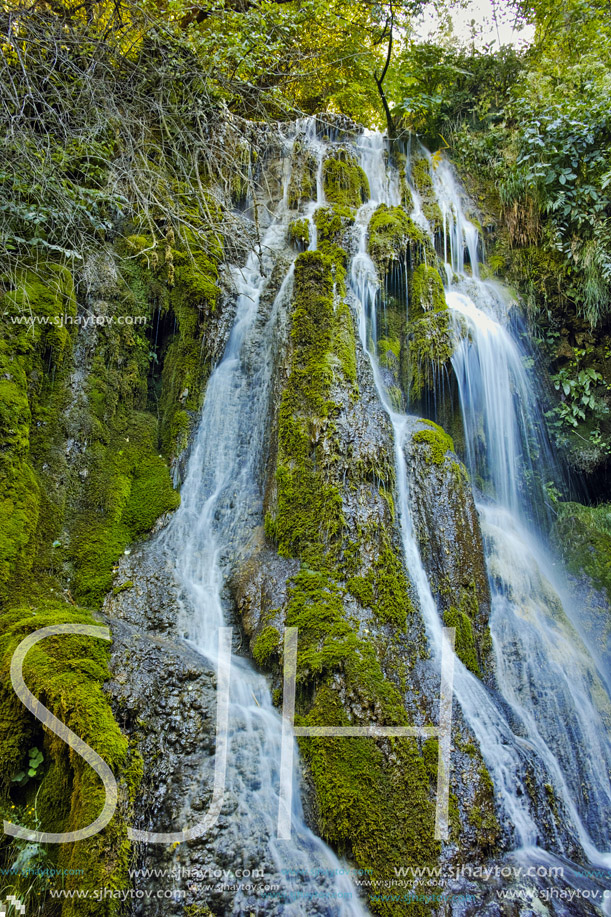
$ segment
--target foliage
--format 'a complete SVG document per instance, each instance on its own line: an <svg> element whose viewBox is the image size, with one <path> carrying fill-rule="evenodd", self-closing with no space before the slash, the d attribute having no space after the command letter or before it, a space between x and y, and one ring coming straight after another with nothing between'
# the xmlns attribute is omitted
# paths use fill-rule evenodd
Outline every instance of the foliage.
<svg viewBox="0 0 611 917"><path fill-rule="evenodd" d="M497 51L487 48L482 51L433 43L410 42L397 56L392 72L394 111L398 122L403 128L416 132L426 143L435 147L448 145L443 138L451 137L464 122L478 131L486 128L497 119L508 94L524 64L524 54L511 47L503 47Z"/></svg>
<svg viewBox="0 0 611 917"><path fill-rule="evenodd" d="M572 358L566 362L550 377L555 389L559 394L559 401L546 415L551 430L557 444L562 447L572 444L572 440L577 438L583 451L602 456L611 454L611 444L608 439L609 429L609 392L611 388L604 376L595 366L606 368L606 359L602 365L598 360L591 347L582 349L574 348ZM607 347L605 356L609 353Z"/></svg>
<svg viewBox="0 0 611 917"><path fill-rule="evenodd" d="M561 252L572 278L572 294L579 298L582 310L593 326L611 309L611 225L607 187L611 182L611 161L608 150L611 139L611 118L608 107L608 89L611 77L598 71L601 81L597 86L596 71L583 71L578 95L563 93L559 100L541 106L539 98L527 98L515 104L515 118L525 125L513 141L516 151L515 166L501 187L501 198L506 205L525 197L534 198L543 218L548 218L554 247Z"/></svg>
<svg viewBox="0 0 611 917"><path fill-rule="evenodd" d="M44 760L44 755L38 748L34 747L29 750L28 757L28 762L26 768L20 771L12 777L12 782L16 783L20 786L25 785L29 779L39 776L38 771Z"/></svg>
<svg viewBox="0 0 611 917"><path fill-rule="evenodd" d="M576 503L567 502L557 504L556 536L569 570L576 575L586 574L597 588L605 590L607 597L611 601L611 506L605 503L595 507L587 507Z"/></svg>

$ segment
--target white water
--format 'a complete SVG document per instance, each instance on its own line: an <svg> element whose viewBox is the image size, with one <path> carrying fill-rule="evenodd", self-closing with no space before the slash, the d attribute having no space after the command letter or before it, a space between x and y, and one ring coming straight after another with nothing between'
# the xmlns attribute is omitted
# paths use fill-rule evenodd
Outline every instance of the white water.
<svg viewBox="0 0 611 917"><path fill-rule="evenodd" d="M458 383L466 440L466 460L473 479L485 482L487 501L479 503L492 591L491 630L495 654L497 683L514 716L518 729L535 749L570 816L574 832L590 861L611 866L611 786L610 701L595 663L579 635L579 610L561 597L561 577L536 525L546 514L541 512L542 488L554 468L533 373L528 373L526 355L508 328L507 304L496 286L463 275L447 293L447 302L455 318L457 346L452 360ZM441 197L451 201L455 219L454 236L471 249L471 236L448 165L439 168L435 181ZM544 476L537 488L537 475ZM471 250L472 265L477 259Z"/></svg>
<svg viewBox="0 0 611 917"><path fill-rule="evenodd" d="M469 464L473 480L481 481L489 500L480 504L493 592L492 630L501 703L456 659L455 696L482 750L505 822L513 828L515 846L533 861L543 834L529 803L525 766L529 762L550 780L572 824L571 830L592 863L611 864L606 852L609 803L608 747L609 703L570 606L560 600L562 583L533 527L533 514L526 510L531 489L522 487L525 476L539 471L524 443L547 449L539 434L543 422L518 346L507 327L504 300L493 286L465 277L465 250L477 273L477 230L464 216L460 195L449 168L444 164L432 174L445 224L444 242L450 282L447 299L456 321L457 343L454 366L460 389ZM285 321L293 274L289 271L270 310L263 295L277 250L283 246L288 219L283 201L261 245L235 277L239 293L235 322L223 359L210 378L201 420L182 492L182 503L165 535L167 546L177 557L177 573L185 593L183 628L199 651L216 664L218 627L226 623L223 596L229 563L261 520L262 484L274 351ZM342 867L330 850L305 827L298 794L299 773L295 773L292 841L276 840L281 732L281 721L271 703L267 682L243 659L233 656L228 790L239 806L233 816L232 853L265 860L271 871L296 870L301 876L292 886L304 897L281 905L281 914L365 914L348 878L317 878ZM399 204L398 175L386 165L384 138L367 131L358 139L357 152L370 183L372 200L358 210L355 229L356 252L351 262L351 284L357 300L360 339L371 361L376 387L394 428L399 514L407 569L418 596L434 658L440 657L442 627L413 531L403 446L412 428L412 419L392 409L371 342L381 295L376 270L366 250L367 225L377 203ZM311 223L311 248L316 246L314 211L324 200L319 167L316 200L303 208ZM306 127L306 142L321 162L324 150L312 120ZM233 913L245 913L253 902L237 898ZM554 851L563 852L564 837L559 830L553 838ZM414 217L423 225L417 194Z"/></svg>
<svg viewBox="0 0 611 917"><path fill-rule="evenodd" d="M271 307L265 305L265 289L279 250L284 246L289 218L283 200L258 249L251 252L245 267L233 271L238 294L235 319L222 361L211 374L182 492L182 502L163 536L168 553L176 559L176 574L184 595L181 628L198 651L217 667L219 628L227 625L224 592L230 562L234 562L256 526L262 525L262 490L275 350L285 322L292 290L292 265ZM280 913L289 917L312 914L363 917L366 913L335 854L305 826L299 791L299 771L295 768L291 841L277 839L282 722L272 703L267 681L244 658L233 656L231 666L229 741L226 796L238 805L230 817L230 837L223 837L220 857L230 855L229 868L260 868L281 884L286 896L280 899L237 893L232 913ZM212 839L206 847L215 859L218 855ZM183 818L190 823L194 817L186 810Z"/></svg>
<svg viewBox="0 0 611 917"><path fill-rule="evenodd" d="M457 660L455 695L476 736L492 778L498 798L515 833L515 846L531 850L542 841L542 832L529 803L525 766L527 761L552 784L570 820L570 831L592 863L610 867L609 816L611 805L609 728L611 724L611 704L593 660L579 636L572 608L564 609L550 556L532 528L538 514L528 509L536 473L546 473L550 457L533 378L525 369L523 355L506 324L507 307L498 288L477 279L477 230L464 215L461 197L448 164L433 170L433 180L444 221L444 246L448 275L457 285L447 291L447 301L455 319L457 346L453 362L460 390L468 463L473 479L481 480L493 500L479 505L485 536L493 602L491 620L498 684L504 703L502 707ZM379 394L392 422L395 436L399 507L407 569L417 591L430 642L438 659L441 642L441 622L424 569L412 525L403 446L411 419L392 410L375 357L375 311L381 303L376 269L366 251L366 226L376 203L398 204L391 181L381 179L385 167L380 141L366 134L359 148L361 164L369 178L374 199L362 208L357 216L358 250L352 262L352 285L358 301L360 337L371 361ZM564 850L563 834L557 831L552 843L557 852ZM473 278L465 277L465 250L473 269Z"/></svg>
<svg viewBox="0 0 611 917"><path fill-rule="evenodd" d="M439 661L441 654L442 625L421 558L418 543L413 530L407 481L404 448L412 423L409 417L395 411L391 405L379 370L370 332L375 326L375 310L380 306L380 287L375 266L366 250L366 230L370 215L380 202L392 206L398 204L398 197L384 194L384 184L376 176L385 168L383 138L373 139L366 136L359 149L361 165L368 176L372 188L382 189L382 200L373 200L362 207L357 215L358 249L351 266L351 284L359 306L359 331L362 344L370 359L379 396L390 418L394 432L399 514L407 571L416 591L433 653ZM522 800L526 790L519 775L524 771L521 750L511 744L512 733L509 725L490 699L481 683L456 658L454 690L462 709L479 742L509 820L515 828L520 843L535 844L538 835L537 828Z"/></svg>

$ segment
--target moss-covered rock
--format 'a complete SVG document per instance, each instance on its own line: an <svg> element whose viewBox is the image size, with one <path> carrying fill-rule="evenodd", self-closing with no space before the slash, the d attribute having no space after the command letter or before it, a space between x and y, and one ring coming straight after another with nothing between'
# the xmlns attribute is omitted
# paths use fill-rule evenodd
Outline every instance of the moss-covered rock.
<svg viewBox="0 0 611 917"><path fill-rule="evenodd" d="M298 251L305 251L309 245L310 239L310 222L306 219L290 222L288 230L288 236L291 243L296 247Z"/></svg>
<svg viewBox="0 0 611 917"><path fill-rule="evenodd" d="M150 531L158 516L177 507L180 501L179 494L172 487L166 462L157 454L157 429L155 420L150 414L133 412L120 432L107 444L93 444L87 468L88 472L80 499L81 510L76 516L67 558L74 568L74 595L77 600L92 606L99 606L112 585L113 565L130 543Z"/></svg>
<svg viewBox="0 0 611 917"><path fill-rule="evenodd" d="M433 266L425 264L419 264L412 273L409 294L409 313L410 319L420 318L427 313L443 312L447 310L443 283L438 270Z"/></svg>
<svg viewBox="0 0 611 917"><path fill-rule="evenodd" d="M273 626L268 626L259 634L252 646L252 653L255 660L259 665L264 665L269 663L273 654L278 654L280 650L280 635L278 629Z"/></svg>
<svg viewBox="0 0 611 917"><path fill-rule="evenodd" d="M340 208L326 206L317 208L315 212L314 217L317 233L317 241L319 249L323 247L323 243L331 243L336 244L340 242L345 231L352 221L353 215L351 211L344 211Z"/></svg>
<svg viewBox="0 0 611 917"><path fill-rule="evenodd" d="M369 199L370 195L369 183L367 177L354 156L346 150L340 148L324 159L322 176L324 192L327 202L347 211L356 209Z"/></svg>
<svg viewBox="0 0 611 917"><path fill-rule="evenodd" d="M42 877L14 877L16 891L32 898L44 914L51 906L44 869L65 870L64 889L91 890L104 886L115 889L128 888L129 845L126 827L142 771L142 762L120 731L103 690L103 682L108 679L108 643L93 638L70 635L49 638L32 649L24 662L24 676L30 691L103 758L115 774L119 789L119 806L115 817L102 832L81 842L34 848L34 859L28 859L29 869L40 868ZM37 595L35 604L12 607L2 613L0 680L0 759L2 766L3 816L14 823L43 831L71 831L88 826L102 811L105 795L102 783L87 762L27 713L12 689L8 675L11 656L19 642L30 632L56 623L97 623L86 610ZM68 900L62 904L61 917L100 914L112 917L120 912L119 900ZM43 763L24 784L13 780L33 747L42 749ZM26 843L4 837L2 854L11 860Z"/></svg>
<svg viewBox="0 0 611 917"><path fill-rule="evenodd" d="M481 529L466 470L454 454L452 439L441 427L429 420L421 420L415 425L406 456L411 483L410 492L415 529L432 590L447 626L456 628L456 652L463 663L475 674L481 677L491 665L491 640L488 625L490 609L490 596Z"/></svg>
<svg viewBox="0 0 611 917"><path fill-rule="evenodd" d="M441 368L448 364L453 352L453 339L449 311L446 303L442 281L437 269L426 264L420 264L413 272L409 289L406 372L404 378L409 400L413 403L419 401L427 390L433 390Z"/></svg>
<svg viewBox="0 0 611 917"><path fill-rule="evenodd" d="M429 420L423 420L422 423L426 425L426 429L419 430L413 435L412 442L420 446L424 446L423 452L424 460L427 464L434 464L439 465L443 464L446 459L448 452L453 452L454 446L452 439L440 426Z"/></svg>
<svg viewBox="0 0 611 917"><path fill-rule="evenodd" d="M336 245L342 231L340 220L330 235L320 240L321 251L302 253L295 262L294 299L287 373L279 405L276 471L265 521L265 536L276 543L281 557L270 558L268 546L247 564L236 587L240 610L250 632L254 656L271 669L281 698L280 632L285 625L299 628L297 668L297 721L303 724L407 723L410 717L403 702L408 668L426 652L423 636L407 649L407 629L419 632L395 531L392 448L387 456L372 443L372 463L364 466L362 452L353 460L344 441L358 405L356 383L359 377L352 315L343 299L345 291L344 254ZM377 742L369 739L304 739L301 743L314 790L316 819L323 837L373 874L372 890L402 862L435 862L439 851L433 835L436 770L428 768L416 741ZM407 913L402 907L373 904L378 913ZM325 222L337 215L324 207ZM416 912L427 913L425 904Z"/></svg>
<svg viewBox="0 0 611 917"><path fill-rule="evenodd" d="M392 262L405 260L409 249L429 249L430 243L424 232L419 228L401 207L389 207L382 203L372 215L369 226L368 249L383 277Z"/></svg>
<svg viewBox="0 0 611 917"><path fill-rule="evenodd" d="M342 528L341 498L336 487L317 472L315 456L319 429L328 422L336 409L329 392L336 373L343 372L346 360L334 348L338 336L342 344L341 351L346 349L344 341L345 325L339 326L335 305L338 283L341 289L344 282L343 267L327 255L317 252L306 252L299 256L295 265L295 302L291 333L294 350L293 367L279 410L278 502L275 528L279 552L287 556L307 554L303 558L309 562L320 561L323 551L339 538ZM310 555L316 545L316 556Z"/></svg>
<svg viewBox="0 0 611 917"><path fill-rule="evenodd" d="M287 191L287 202L290 209L298 209L304 202L316 199L316 186L318 166L315 156L297 140L293 147L291 170L291 176Z"/></svg>
<svg viewBox="0 0 611 917"><path fill-rule="evenodd" d="M420 196L422 205L422 210L430 225L433 231L437 231L443 227L443 217L436 199L428 160L424 157L417 157L412 160L411 167L411 176L413 184Z"/></svg>
<svg viewBox="0 0 611 917"><path fill-rule="evenodd" d="M556 536L569 569L575 575L586 574L595 586L606 591L609 601L611 601L611 505L586 506L573 502L557 503Z"/></svg>
<svg viewBox="0 0 611 917"><path fill-rule="evenodd" d="M44 462L49 447L51 430L56 426L66 403L66 386L71 364L70 358L75 331L76 305L72 276L64 267L51 263L23 272L15 278L13 286L4 294L0 307L0 441L0 479L2 512L0 518L0 605L7 600L12 584L27 577L34 563L36 535L40 521L41 503L48 502L34 465L34 455Z"/></svg>
<svg viewBox="0 0 611 917"><path fill-rule="evenodd" d="M71 273L58 264L38 265L13 278L2 298L2 337L0 341L0 433L5 444L0 456L3 514L0 523L0 605L5 635L0 689L4 702L0 728L5 777L0 800L5 815L13 804L13 820L53 830L67 830L91 823L102 807L103 792L93 771L60 741L45 734L12 692L6 668L15 645L24 634L50 623L91 622L89 607L99 607L113 580L113 566L130 542L147 534L159 516L177 506L179 500L161 452L157 402L151 403L151 387L155 385L169 425L177 422L185 436L190 420L187 410L198 405L207 370L202 355L203 331L216 303L219 248L213 239L202 249L204 235L177 243L170 229L161 244L138 232L117 245L117 250L84 267L78 311ZM141 767L121 733L102 687L108 676L105 645L72 637L54 639L33 650L26 664L26 679L35 694L108 762L120 782L120 810L104 833L80 844L38 848L37 862L82 870L67 882L66 888L126 888L130 851L125 828ZM173 345L156 341L153 316L175 315L177 346L165 372L157 372ZM33 747L42 749L44 764L36 778L19 787L10 781ZM86 905L66 899L61 915L100 913L112 916L120 911L118 898ZM18 854L19 842L5 840L2 846L2 866L10 866ZM180 394L190 385L188 361L197 366L192 403ZM46 893L37 883L33 894Z"/></svg>

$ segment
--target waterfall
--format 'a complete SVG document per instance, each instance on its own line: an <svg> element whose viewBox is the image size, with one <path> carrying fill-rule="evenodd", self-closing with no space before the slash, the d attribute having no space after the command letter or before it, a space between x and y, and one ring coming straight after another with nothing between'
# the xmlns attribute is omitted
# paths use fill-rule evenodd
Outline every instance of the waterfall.
<svg viewBox="0 0 611 917"><path fill-rule="evenodd" d="M394 432L398 495L398 510L407 570L418 596L432 650L438 660L441 654L442 625L422 560L412 521L408 489L404 445L413 423L413 418L394 410L389 400L368 330L376 326L375 313L380 304L381 292L376 268L366 250L367 226L371 214L380 203L396 205L397 199L385 194L381 200L372 200L357 213L358 250L352 262L351 273L352 286L359 308L359 329L361 342L370 359L379 396L390 418ZM478 740L505 810L506 819L514 826L520 844L535 844L538 829L522 801L525 791L523 780L523 751L511 742L512 735L510 727L479 681L456 658L454 690L463 711ZM377 144L377 163L371 155L372 143L366 132L360 162L368 177L374 176L383 163L381 143Z"/></svg>
<svg viewBox="0 0 611 917"><path fill-rule="evenodd" d="M251 252L244 267L232 269L238 295L234 322L222 360L210 376L182 490L182 503L162 536L167 553L174 559L175 573L183 592L181 630L196 649L216 667L218 663L218 628L228 625L225 589L231 565L256 526L262 525L264 456L267 445L274 364L274 349L286 324L292 289L293 265L288 269L271 307L265 305L265 292L287 232L286 186L289 178L290 140L285 158L284 197L259 245ZM282 888L278 895L237 892L231 913L240 914L327 915L363 917L366 913L347 874L331 850L306 827L299 792L300 772L293 773L292 833L290 841L277 839L282 720L273 706L267 680L244 657L232 656L229 707L229 744L225 797L238 802L232 821L232 844L235 856L241 856L245 866L262 868ZM194 819L186 805L183 817L188 824ZM214 838L207 844L214 860Z"/></svg>
<svg viewBox="0 0 611 917"><path fill-rule="evenodd" d="M464 715L477 738L507 822L514 827L514 846L526 852L527 862L541 862L541 828L528 798L527 763L546 779L560 799L571 823L570 833L591 863L610 868L609 831L611 753L608 738L611 708L600 672L579 633L578 613L560 596L565 592L559 568L536 526L544 514L541 493L554 464L546 434L534 376L526 371L524 355L509 326L506 297L500 288L479 279L477 230L464 214L461 192L447 163L431 169L436 198L443 216L443 244L448 282L446 298L454 320L456 346L452 363L458 384L465 434L466 461L473 481L481 482L486 494L478 493L478 508L482 518L493 603L491 625L499 697L492 694L456 660L455 695ZM370 358L380 398L392 422L395 437L399 508L407 570L416 588L432 649L438 659L441 641L441 621L421 559L412 524L403 444L414 421L393 409L378 366L375 342L376 312L381 306L381 291L376 269L365 248L368 218L378 204L397 205L391 182L379 180L384 161L381 141L366 133L358 146L361 165L369 177L373 200L361 208L356 220L357 252L352 261L351 280L358 304L360 339ZM553 840L556 852L567 854L566 844L558 830ZM472 266L470 277L465 274L466 262Z"/></svg>
<svg viewBox="0 0 611 917"><path fill-rule="evenodd" d="M448 164L426 159L442 221L440 244L446 264L446 298L454 329L453 367L465 435L465 460L473 483L484 535L492 598L491 628L495 666L494 685L486 685L455 658L454 699L479 745L494 786L497 807L517 854L528 864L580 857L610 868L608 812L610 801L608 728L611 710L603 678L570 602L560 568L541 532L546 520L545 486L554 476L554 457L546 438L535 381L510 322L511 305L501 287L479 279L477 227L465 216L463 196ZM238 295L235 318L223 358L210 377L182 491L182 504L162 536L183 592L181 629L199 652L217 666L218 628L228 624L226 589L232 566L262 520L264 472L268 451L275 355L286 334L293 283L292 260L273 299L270 279L285 244L289 218L287 201L292 139L288 138L285 153L284 194L263 237L242 268L232 269ZM282 723L272 703L267 681L242 656L232 656L227 794L237 801L231 838L247 862L260 861L282 884L281 898L263 899L242 892L233 900L234 913L353 915L366 914L354 888L334 854L306 827L299 794L300 774L295 770L291 841L276 839ZM399 171L388 163L386 138L375 131L340 139L357 157L369 183L371 198L358 209L354 222L349 273L361 345L370 362L377 393L391 423L394 437L398 513L405 563L426 629L433 665L439 665L442 645L442 622L422 559L412 517L405 451L415 427L415 419L397 408L378 360L377 336L384 300L380 277L367 249L368 224L378 205L399 206L402 197ZM324 202L322 159L337 141L320 138L314 118L296 124L293 133L317 160L316 197L300 209L310 225L310 249L317 248L315 210ZM560 815L552 817L550 800L534 805L531 799L533 772L538 790L550 785ZM414 224L431 232L419 192L411 186ZM394 295L407 299L407 270L400 267ZM214 859L214 837L208 846Z"/></svg>
<svg viewBox="0 0 611 917"><path fill-rule="evenodd" d="M485 482L478 506L483 525L492 593L491 627L498 685L519 729L536 750L565 805L584 851L591 862L611 866L609 812L611 808L611 750L607 737L611 706L604 684L605 679L580 636L580 621L570 599L562 601L563 586L559 563L554 560L540 527L546 516L541 510L542 486L553 477L554 464L545 429L535 375L525 368L527 356L511 333L506 302L496 286L461 273L447 292L447 303L455 319L457 343L453 358L465 431L467 464L474 480ZM471 252L471 263L476 264L460 198L447 163L436 172L435 185L453 217L450 235ZM461 258L454 253L453 272Z"/></svg>

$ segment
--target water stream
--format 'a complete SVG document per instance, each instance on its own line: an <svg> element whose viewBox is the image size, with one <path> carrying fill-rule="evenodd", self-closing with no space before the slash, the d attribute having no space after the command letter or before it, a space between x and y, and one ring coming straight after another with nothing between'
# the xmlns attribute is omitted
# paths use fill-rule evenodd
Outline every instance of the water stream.
<svg viewBox="0 0 611 917"><path fill-rule="evenodd" d="M255 527L262 524L264 457L268 441L275 349L286 325L292 291L293 268L292 262L270 307L266 294L279 249L283 249L289 218L283 198L260 244L250 253L245 267L232 269L238 296L235 317L223 358L210 377L182 491L181 504L163 536L168 553L176 558L176 576L184 594L181 628L198 651L216 668L218 661L218 632L228 623L225 587L230 569ZM278 840L277 831L282 724L265 678L242 656L233 655L231 663L228 754L226 795L239 803L231 819L233 862L242 857L245 866L262 869L281 885L281 894L274 897L237 892L232 913L282 914L291 917L309 914L360 917L366 913L335 854L306 826L299 794L300 774L295 767L291 840ZM290 139L285 159L284 198L289 178Z"/></svg>
<svg viewBox="0 0 611 917"><path fill-rule="evenodd" d="M461 192L448 164L430 167L443 222L442 254L446 261L447 303L453 317L456 343L453 362L465 432L465 459L474 485L484 535L492 595L491 628L497 693L492 692L456 659L454 696L480 747L492 779L501 816L513 835L512 845L530 863L549 856L540 847L568 857L571 838L590 863L611 868L609 812L611 808L609 728L611 707L603 673L580 635L579 613L567 599L566 584L541 531L546 515L544 486L554 473L554 458L544 433L535 377L526 369L523 350L511 330L507 297L499 287L478 279L478 229L466 218ZM185 594L182 627L193 644L213 665L217 662L218 628L227 624L225 591L229 568L262 518L262 491L271 407L275 349L287 327L293 274L290 266L272 303L267 293L278 250L284 248L289 218L286 202L291 140L285 155L285 194L261 243L233 275L238 292L235 320L223 358L211 376L182 491L182 502L163 538L176 560L176 572ZM299 794L300 777L295 769L292 840L278 841L275 822L278 806L281 724L264 677L240 656L233 656L230 704L230 740L227 789L240 803L234 818L234 851L255 850L282 881L284 898L276 904L257 901L258 913L349 915L357 917L366 913L334 854L305 825ZM371 185L371 199L357 211L349 276L357 305L360 342L370 360L377 392L394 428L399 517L407 571L416 591L434 661L441 657L442 625L413 528L404 448L414 428L414 419L394 408L377 361L376 312L384 306L380 280L367 250L368 221L378 204L399 205L399 173L389 165L383 136L367 130L351 142ZM316 248L314 211L324 200L320 163L333 141L319 139L313 119L294 128L318 161L317 199L304 206L303 215L311 221L310 248ZM534 770L552 789L562 817L544 828L529 796L529 776ZM247 913L254 900L238 893L233 914ZM419 197L414 188L414 221L426 228Z"/></svg>
<svg viewBox="0 0 611 917"><path fill-rule="evenodd" d="M465 458L472 478L486 493L477 492L492 593L491 629L501 704L457 661L455 696L478 741L508 822L514 827L516 848L534 853L543 836L535 811L529 803L527 765L546 775L570 822L569 833L577 839L587 859L594 864L611 867L610 836L611 787L610 783L611 749L608 739L611 708L602 673L579 635L579 612L563 594L562 575L538 527L546 517L543 486L553 473L554 459L546 437L535 375L527 371L526 355L510 331L506 293L496 286L479 280L477 230L464 215L462 196L448 164L431 171L444 225L443 249L447 262L447 303L454 318L456 342L453 365L458 384L465 434ZM359 146L360 162L370 181L373 200L362 208L357 218L358 251L352 262L352 285L360 307L359 322L361 341L370 357L379 394L392 422L395 436L399 507L407 569L417 592L431 645L439 656L442 627L413 532L403 444L413 422L392 407L377 365L374 330L382 298L376 269L366 250L366 226L376 203L399 204L392 181L380 179L385 166L380 139L366 134ZM565 851L566 839L558 830L552 844L558 853ZM465 263L473 265L467 277Z"/></svg>
<svg viewBox="0 0 611 917"><path fill-rule="evenodd" d="M473 480L484 483L485 496L479 495L478 505L484 534L492 595L491 632L493 640L498 686L512 713L514 730L531 744L551 778L552 786L569 813L572 826L589 861L610 867L611 746L608 740L611 704L597 665L579 635L579 610L561 597L560 564L554 559L545 539L545 483L554 480L554 457L546 435L536 376L528 367L528 356L510 330L506 297L495 285L464 276L458 251L453 250L452 272L457 278L447 292L447 303L455 318L457 344L453 357L466 438L466 461ZM433 177L440 200L451 202L448 211L455 224L449 233L470 252L470 263L477 264L469 221L465 217L449 166L445 163Z"/></svg>

